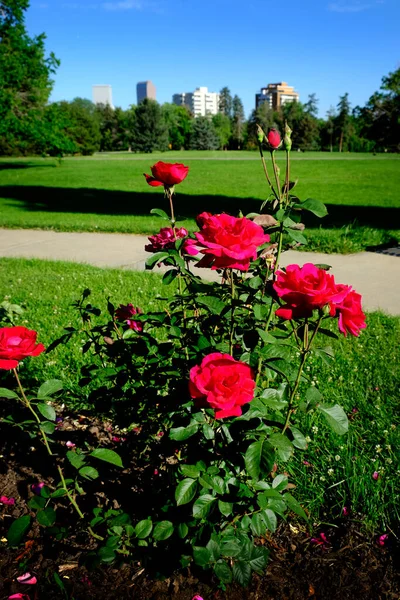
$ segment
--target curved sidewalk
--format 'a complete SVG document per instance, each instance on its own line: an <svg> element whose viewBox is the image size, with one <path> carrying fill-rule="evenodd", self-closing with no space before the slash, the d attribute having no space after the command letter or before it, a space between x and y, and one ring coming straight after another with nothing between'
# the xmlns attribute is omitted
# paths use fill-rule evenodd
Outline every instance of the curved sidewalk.
<svg viewBox="0 0 400 600"><path fill-rule="evenodd" d="M145 260L150 255L143 250L148 237L140 235L104 233L69 233L27 229L0 229L0 257L19 257L69 261L89 264L94 266L138 270L144 270ZM381 310L393 315L400 315L400 257L366 252L350 255L329 254L289 251L282 255L281 266L293 263L303 264L307 262L329 264L338 282L352 285L363 297L363 305L366 310ZM208 274L215 278L215 273L199 269L203 277Z"/></svg>

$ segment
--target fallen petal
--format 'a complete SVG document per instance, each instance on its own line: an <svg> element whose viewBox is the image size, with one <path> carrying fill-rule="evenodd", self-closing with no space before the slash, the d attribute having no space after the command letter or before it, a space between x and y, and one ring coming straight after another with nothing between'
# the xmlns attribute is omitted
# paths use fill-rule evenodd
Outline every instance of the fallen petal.
<svg viewBox="0 0 400 600"><path fill-rule="evenodd" d="M37 582L37 578L29 573L28 571L27 573L26 573L19 577L17 577L17 581L22 584L33 585L35 585Z"/></svg>
<svg viewBox="0 0 400 600"><path fill-rule="evenodd" d="M8 597L8 600L30 600L30 598L27 594L17 593Z"/></svg>
<svg viewBox="0 0 400 600"><path fill-rule="evenodd" d="M9 498L3 495L4 496L0 496L0 503L5 505L9 505L10 506L15 504L15 499L12 497Z"/></svg>
<svg viewBox="0 0 400 600"><path fill-rule="evenodd" d="M76 446L76 444L72 443L74 442L68 441L67 440L66 445L69 448L75 448Z"/></svg>
<svg viewBox="0 0 400 600"><path fill-rule="evenodd" d="M45 485L45 483L42 482L38 483L32 484L31 488L34 494L39 495L40 495L41 491L41 490Z"/></svg>

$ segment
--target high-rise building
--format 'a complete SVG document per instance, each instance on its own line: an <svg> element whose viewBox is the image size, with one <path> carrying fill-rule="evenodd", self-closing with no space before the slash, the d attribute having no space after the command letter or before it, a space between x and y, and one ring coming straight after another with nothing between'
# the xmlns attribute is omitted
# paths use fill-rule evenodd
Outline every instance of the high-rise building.
<svg viewBox="0 0 400 600"><path fill-rule="evenodd" d="M137 83L137 105L141 102L146 98L156 100L156 89L154 85L151 81L146 81Z"/></svg>
<svg viewBox="0 0 400 600"><path fill-rule="evenodd" d="M267 87L263 87L260 92L255 94L256 104L256 110L262 103L267 103L271 109L276 110L283 105L289 102L299 101L299 94L294 89L285 82L276 83L268 84Z"/></svg>
<svg viewBox="0 0 400 600"><path fill-rule="evenodd" d="M92 87L93 99L93 103L97 105L99 104L108 105L114 110L114 107L112 101L112 89L111 85L93 85Z"/></svg>
<svg viewBox="0 0 400 600"><path fill-rule="evenodd" d="M214 92L209 92L207 87L199 87L193 92L174 94L172 100L174 104L185 106L190 110L195 117L200 116L213 115L218 113L219 109L219 94Z"/></svg>

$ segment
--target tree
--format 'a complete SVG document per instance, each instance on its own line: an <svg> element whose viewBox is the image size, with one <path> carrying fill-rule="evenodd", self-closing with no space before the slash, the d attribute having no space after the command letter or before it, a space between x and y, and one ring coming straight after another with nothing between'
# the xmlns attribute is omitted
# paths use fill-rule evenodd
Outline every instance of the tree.
<svg viewBox="0 0 400 600"><path fill-rule="evenodd" d="M248 137L247 144L248 148L254 148L258 146L257 137L257 125L260 125L266 134L269 128L278 126L276 119L276 115L270 107L268 103L264 102L256 109L252 111L248 123Z"/></svg>
<svg viewBox="0 0 400 600"><path fill-rule="evenodd" d="M192 131L190 139L190 149L197 150L215 150L219 148L219 139L216 133L213 123L206 117L200 116L193 120Z"/></svg>
<svg viewBox="0 0 400 600"><path fill-rule="evenodd" d="M227 149L231 136L232 132L231 127L231 122L230 118L226 115L222 113L218 113L212 116L212 123L214 126L215 131L219 139L219 149Z"/></svg>
<svg viewBox="0 0 400 600"><path fill-rule="evenodd" d="M319 101L316 97L316 93L313 93L308 95L308 101L305 103L304 108L305 113L315 118L317 118L318 112L318 105Z"/></svg>
<svg viewBox="0 0 400 600"><path fill-rule="evenodd" d="M337 116L335 121L339 136L339 152L342 152L347 143L349 137L351 133L350 105L349 98L349 94L345 93L344 95L339 97L339 102L337 106L338 112Z"/></svg>
<svg viewBox="0 0 400 600"><path fill-rule="evenodd" d="M236 149L240 149L242 145L244 137L245 123L245 116L244 111L243 104L240 98L236 94L233 99L232 106L232 110L233 114L232 119L232 141L233 145Z"/></svg>
<svg viewBox="0 0 400 600"><path fill-rule="evenodd" d="M160 105L154 100L146 98L136 107L135 116L134 133L132 143L132 149L137 152L143 152L150 153L156 150L164 151L168 149L168 132L167 125L163 116Z"/></svg>
<svg viewBox="0 0 400 600"><path fill-rule="evenodd" d="M96 111L96 107L90 100L81 98L76 98L71 102L62 101L58 104L68 124L65 129L66 134L75 143L76 151L84 155L90 155L99 150L101 140L100 123Z"/></svg>
<svg viewBox="0 0 400 600"><path fill-rule="evenodd" d="M32 38L28 36L25 26L25 12L29 6L29 0L0 0L0 151L8 153L26 153L32 150L37 142L42 142L37 136L39 132L37 125L38 121L44 118L44 112L53 84L52 77L60 63L52 53L46 58L45 45L45 33Z"/></svg>
<svg viewBox="0 0 400 600"><path fill-rule="evenodd" d="M329 147L331 153L333 150L333 138L335 126L335 121L336 113L334 107L330 107L330 108L327 112L327 118L325 126L325 129L329 139Z"/></svg>
<svg viewBox="0 0 400 600"><path fill-rule="evenodd" d="M219 112L229 117L233 116L232 115L232 97L230 91L228 87L224 87L220 90L219 105Z"/></svg>
<svg viewBox="0 0 400 600"><path fill-rule="evenodd" d="M174 104L164 103L161 108L168 130L169 145L171 149L176 150L187 149L189 146L191 127L191 121L192 119L191 114L186 106L179 106Z"/></svg>

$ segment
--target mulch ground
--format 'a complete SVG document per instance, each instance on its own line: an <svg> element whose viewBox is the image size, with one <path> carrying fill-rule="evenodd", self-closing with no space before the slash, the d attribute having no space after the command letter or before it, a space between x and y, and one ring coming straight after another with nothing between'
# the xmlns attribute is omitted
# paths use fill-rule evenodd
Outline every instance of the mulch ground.
<svg viewBox="0 0 400 600"><path fill-rule="evenodd" d="M191 600L196 593L206 600L264 599L269 600L355 600L392 600L400 598L400 547L393 535L384 547L378 545L375 538L366 534L360 524L351 515L330 528L323 529L329 543L317 545L310 542L310 535L301 525L283 523L273 537L259 541L270 548L272 558L264 575L254 575L250 588L244 589L234 583L223 590L209 572L193 569L169 573L163 577L144 569L137 563L106 566L88 569L86 555L97 546L68 509L60 508L57 512L60 522L70 526L71 533L63 541L55 542L36 522L18 549L8 549L4 537L13 519L30 512L27 503L32 496L31 484L43 481L50 486L54 485L54 473L49 468L40 444L15 428L0 423L0 494L16 498L15 506L0 506L0 600L6 600L10 594L20 592L29 594L31 600L54 600L70 598L76 600L123 600L133 598L140 600ZM132 440L113 441L112 437L118 434L103 422L65 415L55 436L61 441L70 440L78 444L85 440L94 445L108 445L122 454L125 465L129 464L128 456L132 451ZM122 488L124 493L113 493L110 506L117 507L128 499L128 504L135 497L131 487L136 475L129 468L119 474L107 475L95 486L103 485L103 490L94 494L107 504L108 491ZM28 570L37 577L38 582L36 586L20 585L15 578ZM159 554L159 572L163 572L171 557ZM55 572L65 586L65 593L54 580ZM83 498L83 504L93 495L89 494Z"/></svg>

